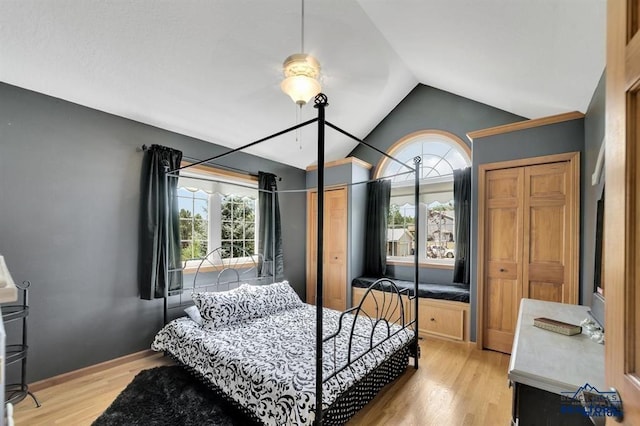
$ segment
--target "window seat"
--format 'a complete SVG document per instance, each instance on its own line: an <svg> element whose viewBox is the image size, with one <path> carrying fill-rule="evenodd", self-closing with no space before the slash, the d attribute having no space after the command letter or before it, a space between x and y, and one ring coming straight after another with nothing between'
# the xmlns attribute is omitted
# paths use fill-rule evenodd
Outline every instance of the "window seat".
<svg viewBox="0 0 640 426"><path fill-rule="evenodd" d="M469 303L469 289L465 286L453 284L418 283L418 297L423 298L436 299ZM363 288L367 288L379 278L367 277L359 277L352 280L352 287ZM407 281L389 278L394 281L400 290L409 289L409 294L413 295L414 285L413 281Z"/></svg>

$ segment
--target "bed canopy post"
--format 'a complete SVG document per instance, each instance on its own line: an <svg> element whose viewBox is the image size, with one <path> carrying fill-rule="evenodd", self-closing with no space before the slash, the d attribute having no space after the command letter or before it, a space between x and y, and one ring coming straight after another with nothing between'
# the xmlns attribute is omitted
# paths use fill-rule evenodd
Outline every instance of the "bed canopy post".
<svg viewBox="0 0 640 426"><path fill-rule="evenodd" d="M419 348L418 343L418 308L419 304L418 293L419 271L419 249L420 245L419 238L420 233L419 226L420 221L419 206L420 196L419 198L420 170L420 164L422 160L420 156L417 156L413 158L414 164L414 191L415 217L414 221L415 231L414 264L414 301L415 323L415 332L414 343L415 345L414 368L418 369Z"/></svg>
<svg viewBox="0 0 640 426"><path fill-rule="evenodd" d="M164 273L164 288L163 290L164 296L163 300L164 306L163 324L168 324L168 308L169 284L168 286L169 278L169 250L170 246L169 237L170 220L169 203L169 192L168 183L169 179L168 175L169 171L169 163L165 162L163 165L164 171L163 177L164 193L164 207L165 211L164 220L164 231L165 235L164 250L163 254L165 266L163 273Z"/></svg>
<svg viewBox="0 0 640 426"><path fill-rule="evenodd" d="M271 183L270 191L271 203L271 233L272 237L271 246L271 255L272 253L271 265L272 283L276 283L276 237L276 203L275 199L276 195L276 185L275 180ZM263 259L263 263L266 261Z"/></svg>
<svg viewBox="0 0 640 426"><path fill-rule="evenodd" d="M316 378L315 425L319 426L322 425L323 405L322 406L323 360L323 242L324 202L324 168L325 128L325 107L328 106L327 98L325 94L320 93L315 97L314 106L318 111L318 127L317 158L318 165L317 174L317 255L316 263L317 267L316 276Z"/></svg>

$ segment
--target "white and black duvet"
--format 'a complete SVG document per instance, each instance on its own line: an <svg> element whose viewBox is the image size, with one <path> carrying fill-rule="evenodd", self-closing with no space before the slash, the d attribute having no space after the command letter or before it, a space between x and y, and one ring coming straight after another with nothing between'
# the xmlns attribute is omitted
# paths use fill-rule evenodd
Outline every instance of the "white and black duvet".
<svg viewBox="0 0 640 426"><path fill-rule="evenodd" d="M314 421L315 401L315 357L316 306L303 305L215 329L208 329L185 317L172 321L156 335L152 348L157 351L167 351L183 363L191 367L234 400L246 408L264 423L270 425L310 424ZM329 407L339 395L363 378L365 374L386 360L414 337L410 330L402 330L323 384L323 409ZM347 350L349 335L354 316L344 315L342 331L335 341L325 343L323 353L323 376L328 378L333 372L347 364ZM353 360L369 349L372 321L365 317L357 320L355 334L363 337L354 337L351 352ZM328 336L336 331L340 312L324 308L323 335ZM374 334L374 345L387 337L387 326L379 323ZM391 334L399 330L399 326L391 325Z"/></svg>

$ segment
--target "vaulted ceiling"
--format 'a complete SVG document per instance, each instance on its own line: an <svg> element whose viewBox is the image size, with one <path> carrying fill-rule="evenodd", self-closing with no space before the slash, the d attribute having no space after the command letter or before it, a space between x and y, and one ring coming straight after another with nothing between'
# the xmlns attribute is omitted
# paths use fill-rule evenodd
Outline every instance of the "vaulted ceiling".
<svg viewBox="0 0 640 426"><path fill-rule="evenodd" d="M237 147L315 116L315 111L309 104L300 111L280 89L282 60L300 50L300 0L190 0L186 1L128 0L8 0L0 2L0 81L225 146ZM362 139L419 83L433 86L531 119L574 110L585 112L605 64L605 0L305 0L305 48L321 62L323 92L329 96L328 120ZM249 149L254 154L302 168L316 161L315 127ZM342 158L352 150L355 143L330 130L327 136L327 160Z"/></svg>

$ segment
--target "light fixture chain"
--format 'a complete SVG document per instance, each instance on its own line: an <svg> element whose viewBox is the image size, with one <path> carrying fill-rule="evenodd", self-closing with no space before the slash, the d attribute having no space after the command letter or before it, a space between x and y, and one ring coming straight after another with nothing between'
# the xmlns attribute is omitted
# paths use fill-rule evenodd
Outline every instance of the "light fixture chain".
<svg viewBox="0 0 640 426"><path fill-rule="evenodd" d="M304 8L305 10L304 4L304 0L301 0L301 53L305 53L304 46Z"/></svg>

